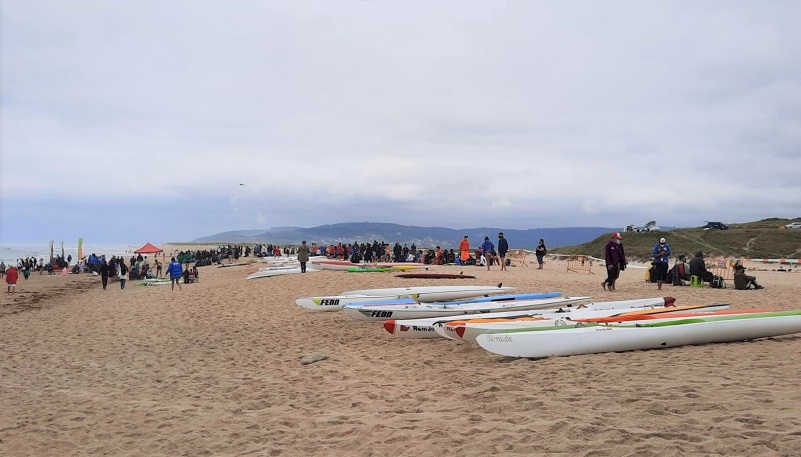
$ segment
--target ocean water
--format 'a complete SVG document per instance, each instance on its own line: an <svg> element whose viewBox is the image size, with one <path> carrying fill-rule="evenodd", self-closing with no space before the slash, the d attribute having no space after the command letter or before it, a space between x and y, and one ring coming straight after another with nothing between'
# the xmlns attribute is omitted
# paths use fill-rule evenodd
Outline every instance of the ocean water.
<svg viewBox="0 0 801 457"><path fill-rule="evenodd" d="M40 243L30 243L20 244L4 243L0 244L0 261L4 261L6 265L17 265L17 259L31 257L38 259L44 259L45 263L49 262L50 253L49 248L49 241L45 241ZM84 242L83 247L83 252L84 256L88 256L93 253L99 256L105 254L107 258L114 256L123 256L130 257L136 249L140 249L142 245L107 244L95 244ZM64 257L72 255L72 264L76 263L78 251L77 240L73 242L64 242ZM53 255L57 256L61 254L61 241L55 241L53 249ZM166 249L167 253L169 254L170 249Z"/></svg>

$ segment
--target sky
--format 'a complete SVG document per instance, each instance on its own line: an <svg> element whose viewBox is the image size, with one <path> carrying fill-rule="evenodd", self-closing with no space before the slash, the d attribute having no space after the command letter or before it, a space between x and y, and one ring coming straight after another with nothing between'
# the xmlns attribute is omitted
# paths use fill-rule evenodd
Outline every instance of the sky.
<svg viewBox="0 0 801 457"><path fill-rule="evenodd" d="M309 227L344 222L379 222L456 228L493 227L516 229L574 226L623 227L655 220L659 226L693 227L708 221L745 222L770 217L801 219L801 1L776 1L422 1L74 0L68 1L2 0L2 100L0 240L5 243L79 238L121 243L187 241L224 231L289 226Z"/></svg>

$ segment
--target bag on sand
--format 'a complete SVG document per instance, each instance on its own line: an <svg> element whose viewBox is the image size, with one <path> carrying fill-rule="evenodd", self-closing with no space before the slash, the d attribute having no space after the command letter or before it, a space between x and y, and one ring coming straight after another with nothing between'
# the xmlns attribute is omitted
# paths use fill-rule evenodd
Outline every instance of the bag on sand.
<svg viewBox="0 0 801 457"><path fill-rule="evenodd" d="M714 276L712 282L711 280L710 286L713 288L720 289L724 289L726 288L726 284L725 280L721 277L717 276Z"/></svg>

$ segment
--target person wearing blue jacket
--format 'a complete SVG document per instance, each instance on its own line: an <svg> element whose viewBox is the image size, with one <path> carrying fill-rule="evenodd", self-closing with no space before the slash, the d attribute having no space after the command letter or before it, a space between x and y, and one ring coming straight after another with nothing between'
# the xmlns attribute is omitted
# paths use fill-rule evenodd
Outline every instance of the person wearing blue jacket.
<svg viewBox="0 0 801 457"><path fill-rule="evenodd" d="M666 239L664 237L659 239L659 243L655 245L652 251L653 258L653 262L656 272L656 277L658 288L660 291L663 283L667 278L668 269L669 263L669 259L671 252L669 245L666 243Z"/></svg>
<svg viewBox="0 0 801 457"><path fill-rule="evenodd" d="M180 280L183 272L181 264L172 256L171 261L166 270L166 273L170 276L171 282L171 290L174 290L174 286L177 284L179 286L179 290L181 290Z"/></svg>
<svg viewBox="0 0 801 457"><path fill-rule="evenodd" d="M489 239L489 237L485 236L485 239L482 245L483 254L486 259L486 263L489 271L492 262L492 258L495 252L495 247L493 243Z"/></svg>

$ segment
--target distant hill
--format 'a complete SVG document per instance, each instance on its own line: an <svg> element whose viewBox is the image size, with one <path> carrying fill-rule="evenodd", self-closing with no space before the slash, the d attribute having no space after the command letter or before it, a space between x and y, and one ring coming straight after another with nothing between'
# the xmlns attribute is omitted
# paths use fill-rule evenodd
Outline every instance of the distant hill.
<svg viewBox="0 0 801 457"><path fill-rule="evenodd" d="M343 243L383 241L392 244L396 242L409 245L413 243L422 248L432 248L438 245L445 249L457 248L464 235L468 235L472 247L477 247L487 235L493 243L497 243L498 233L503 231L512 249L534 249L540 238L544 239L549 249L586 242L617 229L605 227L580 227L546 228L521 230L487 227L459 229L411 226L384 223L359 222L326 225L308 228L294 227L286 227L257 230L245 230L226 232L196 239L192 242L199 243L271 243L281 245L297 245L303 240L324 245Z"/></svg>
<svg viewBox="0 0 801 457"><path fill-rule="evenodd" d="M703 251L706 257L755 258L801 258L801 229L784 229L784 225L798 219L786 219L772 218L753 222L729 224L729 230L707 230L700 228L682 228L658 232L623 233L623 243L628 259L650 260L652 249L661 237L665 237L673 253L672 260L682 253L690 257L697 251ZM604 247L610 238L612 230L590 241L572 246L563 246L557 249L550 249L549 254L581 254L604 258Z"/></svg>

